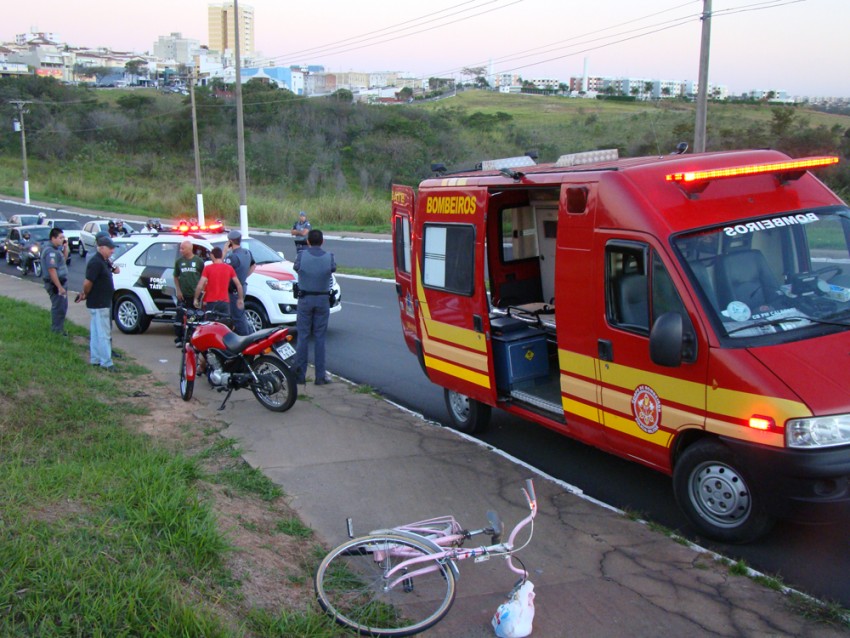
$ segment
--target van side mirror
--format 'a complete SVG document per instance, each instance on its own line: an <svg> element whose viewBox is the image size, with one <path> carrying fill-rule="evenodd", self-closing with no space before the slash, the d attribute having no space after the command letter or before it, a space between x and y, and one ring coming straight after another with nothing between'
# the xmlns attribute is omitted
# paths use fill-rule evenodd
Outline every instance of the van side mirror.
<svg viewBox="0 0 850 638"><path fill-rule="evenodd" d="M684 342L683 335L683 319L681 314L677 312L667 312L658 317L651 330L649 342L650 358L657 365L668 367L677 367L681 365L683 357Z"/></svg>

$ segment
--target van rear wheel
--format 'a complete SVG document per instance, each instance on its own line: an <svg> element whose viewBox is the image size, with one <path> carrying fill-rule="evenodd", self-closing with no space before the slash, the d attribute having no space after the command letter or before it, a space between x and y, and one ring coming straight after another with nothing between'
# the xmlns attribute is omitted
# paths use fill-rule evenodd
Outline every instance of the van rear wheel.
<svg viewBox="0 0 850 638"><path fill-rule="evenodd" d="M729 448L717 441L706 439L695 443L686 449L676 464L673 475L674 493L678 504L692 524L703 534L716 540L729 543L745 543L755 540L768 532L775 523L764 509L760 495L752 490L752 483Z"/></svg>
<svg viewBox="0 0 850 638"><path fill-rule="evenodd" d="M471 434L485 430L489 423L491 412L490 406L449 389L444 389L446 407L450 415L452 428L465 433Z"/></svg>

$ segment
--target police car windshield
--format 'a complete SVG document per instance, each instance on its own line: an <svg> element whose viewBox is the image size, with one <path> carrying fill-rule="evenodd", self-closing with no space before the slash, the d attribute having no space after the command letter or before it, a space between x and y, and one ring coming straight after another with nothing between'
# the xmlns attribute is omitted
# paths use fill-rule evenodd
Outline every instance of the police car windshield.
<svg viewBox="0 0 850 638"><path fill-rule="evenodd" d="M281 262L285 259L267 245L259 240L251 238L247 238L242 241L242 246L250 251L256 264L264 264ZM226 239L212 241L213 246L217 246L223 249L227 242Z"/></svg>
<svg viewBox="0 0 850 638"><path fill-rule="evenodd" d="M838 330L850 326L850 211L845 207L827 207L742 220L723 226L677 236L673 242L688 270L692 283L720 334L735 339L767 338L772 342L786 334L789 339L803 338L811 328Z"/></svg>

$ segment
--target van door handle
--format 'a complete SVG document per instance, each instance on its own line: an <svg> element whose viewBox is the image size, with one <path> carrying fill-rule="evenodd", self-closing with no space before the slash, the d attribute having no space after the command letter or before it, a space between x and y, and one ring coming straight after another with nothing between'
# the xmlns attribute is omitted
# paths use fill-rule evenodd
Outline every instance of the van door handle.
<svg viewBox="0 0 850 638"><path fill-rule="evenodd" d="M613 361L613 346L611 341L606 339L598 339L598 355L600 360L607 361Z"/></svg>
<svg viewBox="0 0 850 638"><path fill-rule="evenodd" d="M476 332L483 332L483 323L481 315L473 315L473 327Z"/></svg>
<svg viewBox="0 0 850 638"><path fill-rule="evenodd" d="M397 282L396 285L397 296L400 297L402 296L402 288L401 284Z"/></svg>

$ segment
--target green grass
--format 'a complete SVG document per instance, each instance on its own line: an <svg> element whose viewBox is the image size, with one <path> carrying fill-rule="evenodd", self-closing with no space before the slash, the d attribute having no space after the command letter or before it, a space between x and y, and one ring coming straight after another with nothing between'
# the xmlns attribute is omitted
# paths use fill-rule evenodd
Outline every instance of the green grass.
<svg viewBox="0 0 850 638"><path fill-rule="evenodd" d="M248 611L245 618L232 618L233 604L225 610L220 603L240 600L239 583L228 571L225 559L233 549L214 516L200 463L203 455L191 457L162 448L155 441L124 426L124 422L145 413L123 394L130 364L125 358L118 362L118 375L107 375L87 365L87 340L50 337L48 312L0 296L0 450L0 624L0 635L13 637L130 636L338 636L328 619L314 610L281 610L277 613ZM270 499L281 492L267 479L240 461L243 469L237 468L233 442L224 440L207 451L234 463L212 478ZM69 325L72 335L84 337L83 329Z"/></svg>

